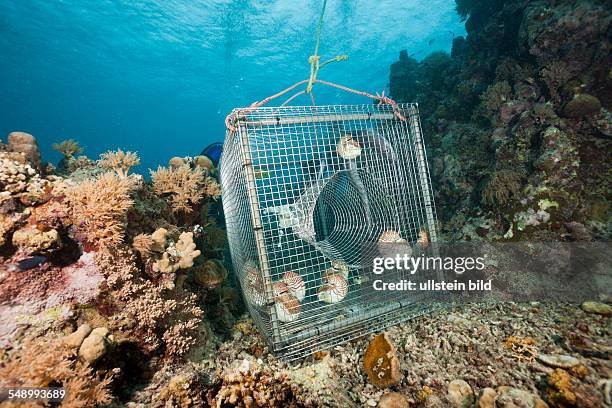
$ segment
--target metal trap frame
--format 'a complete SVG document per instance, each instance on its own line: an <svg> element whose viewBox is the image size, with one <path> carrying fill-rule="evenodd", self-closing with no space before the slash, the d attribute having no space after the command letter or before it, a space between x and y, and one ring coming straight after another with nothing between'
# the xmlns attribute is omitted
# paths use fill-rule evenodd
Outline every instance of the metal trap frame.
<svg viewBox="0 0 612 408"><path fill-rule="evenodd" d="M385 328L429 311L433 300L422 293L379 291L373 289L372 259L397 245L412 251L427 242L435 244L437 240L435 208L417 104L364 104L360 105L340 105L242 108L232 111L233 124L226 136L220 167L223 203L232 262L250 314L273 352L283 359L294 360ZM407 272L395 271L384 280L410 279Z"/></svg>

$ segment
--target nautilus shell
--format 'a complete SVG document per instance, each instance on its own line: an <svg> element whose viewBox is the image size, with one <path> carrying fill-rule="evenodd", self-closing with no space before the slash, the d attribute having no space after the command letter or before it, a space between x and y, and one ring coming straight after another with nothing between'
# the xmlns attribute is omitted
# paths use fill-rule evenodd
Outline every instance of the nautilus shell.
<svg viewBox="0 0 612 408"><path fill-rule="evenodd" d="M343 159L350 160L357 158L361 155L361 147L358 141L354 139L349 135L343 135L340 139L337 145L337 152Z"/></svg>
<svg viewBox="0 0 612 408"><path fill-rule="evenodd" d="M339 302L345 298L348 292L348 285L347 280L343 276L339 274L335 274L327 277L327 281L320 287L318 293L318 297L319 301L326 303L335 303Z"/></svg>
<svg viewBox="0 0 612 408"><path fill-rule="evenodd" d="M340 260L332 260L331 262L332 266L324 271L322 277L322 279L325 283L329 277L333 275L340 275L346 280L348 280L349 270L348 265L344 261Z"/></svg>
<svg viewBox="0 0 612 408"><path fill-rule="evenodd" d="M285 292L275 297L275 308L277 317L280 322L285 322L285 323L294 321L298 319L301 311L301 306L299 300L288 292Z"/></svg>
<svg viewBox="0 0 612 408"><path fill-rule="evenodd" d="M263 306L265 303L265 295L263 279L256 265L252 263L247 263L244 268L245 284L244 291L245 297L248 302L257 306Z"/></svg>
<svg viewBox="0 0 612 408"><path fill-rule="evenodd" d="M417 243L421 248L426 248L429 246L430 242L429 235L427 231L423 228L422 228L419 233L419 237Z"/></svg>
<svg viewBox="0 0 612 408"><path fill-rule="evenodd" d="M392 257L398 254L403 254L412 255L412 250L410 244L404 239L400 235L397 231L393 230L385 230L380 236L378 240L378 249L383 256Z"/></svg>
<svg viewBox="0 0 612 408"><path fill-rule="evenodd" d="M300 275L292 271L288 271L283 275L282 281L288 288L289 293L298 299L300 302L304 299L306 291L306 287L304 282Z"/></svg>
<svg viewBox="0 0 612 408"><path fill-rule="evenodd" d="M275 282L272 284L273 288L273 293L275 297L279 296L284 293L289 293L289 288L287 284L281 281L277 281L279 282Z"/></svg>
<svg viewBox="0 0 612 408"><path fill-rule="evenodd" d="M381 243L404 243L407 241L406 240L402 238L398 232L394 230L385 230L380 236L378 242Z"/></svg>

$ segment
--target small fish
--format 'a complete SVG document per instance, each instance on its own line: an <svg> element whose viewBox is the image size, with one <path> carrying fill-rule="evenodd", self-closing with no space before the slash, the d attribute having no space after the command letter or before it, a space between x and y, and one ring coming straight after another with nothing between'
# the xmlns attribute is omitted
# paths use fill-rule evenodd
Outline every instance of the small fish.
<svg viewBox="0 0 612 408"><path fill-rule="evenodd" d="M22 272L37 267L43 263L48 259L44 256L32 256L34 257L27 258L16 262L7 266L7 270L10 272Z"/></svg>
<svg viewBox="0 0 612 408"><path fill-rule="evenodd" d="M432 45L436 40L437 39L432 39L428 41L428 45Z"/></svg>

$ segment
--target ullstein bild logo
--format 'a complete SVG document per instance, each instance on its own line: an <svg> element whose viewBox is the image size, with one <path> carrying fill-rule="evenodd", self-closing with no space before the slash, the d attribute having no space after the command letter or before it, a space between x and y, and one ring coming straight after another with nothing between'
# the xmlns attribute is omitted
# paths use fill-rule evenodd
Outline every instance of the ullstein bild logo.
<svg viewBox="0 0 612 408"><path fill-rule="evenodd" d="M459 291L490 291L492 288L492 284L490 280L486 281L480 280L461 282L457 280L450 282L442 281L428 280L425 282L419 282L403 279L397 282L385 282L379 279L373 281L373 289L379 291Z"/></svg>

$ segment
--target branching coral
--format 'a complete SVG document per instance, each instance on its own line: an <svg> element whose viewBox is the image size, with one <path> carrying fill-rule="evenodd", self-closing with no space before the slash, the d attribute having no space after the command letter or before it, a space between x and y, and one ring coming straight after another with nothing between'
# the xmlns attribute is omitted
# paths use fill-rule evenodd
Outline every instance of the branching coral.
<svg viewBox="0 0 612 408"><path fill-rule="evenodd" d="M4 386L39 387L62 386L66 391L66 396L61 405L68 408L77 407L92 407L98 404L106 404L112 402L112 395L109 387L112 380L110 375L100 376L89 367L76 358L76 349L58 340L39 339L35 340L27 340L21 349L13 353L2 361L0 368L0 383Z"/></svg>
<svg viewBox="0 0 612 408"><path fill-rule="evenodd" d="M176 357L186 354L198 341L197 329L201 321L203 312L197 305L197 299L195 295L180 291L170 292L147 281L136 283L130 283L121 290L126 292L127 301L119 316L119 321L141 342L150 350L156 349L162 344L162 340L166 347L166 355Z"/></svg>
<svg viewBox="0 0 612 408"><path fill-rule="evenodd" d="M177 289L169 290L163 286L157 285L141 276L135 266L135 258L130 250L120 249L112 253L106 250L99 253L96 258L96 262L107 275L107 282L111 291L108 295L109 302L114 305L113 309L121 310L113 321L116 326L112 328L126 333L141 345L148 352L152 352L164 345L168 357L178 357L188 352L190 348L196 345L201 337L198 331L203 314L197 303L197 298L194 294Z"/></svg>
<svg viewBox="0 0 612 408"><path fill-rule="evenodd" d="M58 143L54 143L52 146L53 149L59 152L67 159L72 158L74 155L82 153L83 149L78 143L78 142L73 139L68 139Z"/></svg>
<svg viewBox="0 0 612 408"><path fill-rule="evenodd" d="M114 170L120 178L127 178L130 168L140 164L140 159L136 153L128 151L125 152L120 149L116 151L108 151L102 154L100 159L97 164L102 167Z"/></svg>
<svg viewBox="0 0 612 408"><path fill-rule="evenodd" d="M192 169L186 164L167 168L159 166L156 171L151 171L153 190L158 196L169 196L171 205L173 212L187 214L193 212L195 207L200 203L205 196L216 198L220 195L220 187L213 179L205 177L204 173L198 168Z"/></svg>
<svg viewBox="0 0 612 408"><path fill-rule="evenodd" d="M121 178L111 173L106 173L96 180L83 182L67 191L66 197L72 209L71 217L76 230L84 234L83 240L94 244L113 245L122 242L127 222L127 211L133 204L130 194L132 183L128 178Z"/></svg>
<svg viewBox="0 0 612 408"><path fill-rule="evenodd" d="M509 336L503 343L503 347L508 350L512 353L512 357L518 361L526 361L533 362L538 353L537 349L535 345L535 341L531 338L527 337Z"/></svg>

